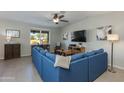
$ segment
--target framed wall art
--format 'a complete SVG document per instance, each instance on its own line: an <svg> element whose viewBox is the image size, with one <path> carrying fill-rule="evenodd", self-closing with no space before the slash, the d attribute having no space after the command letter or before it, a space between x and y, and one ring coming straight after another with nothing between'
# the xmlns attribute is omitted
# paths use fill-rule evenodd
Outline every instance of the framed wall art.
<svg viewBox="0 0 124 93"><path fill-rule="evenodd" d="M68 40L68 32L65 32L63 35L63 40Z"/></svg>
<svg viewBox="0 0 124 93"><path fill-rule="evenodd" d="M97 40L107 40L107 36L108 34L112 34L112 27L113 26L110 25L106 26L98 27L97 30L96 36Z"/></svg>
<svg viewBox="0 0 124 93"><path fill-rule="evenodd" d="M7 37L20 38L20 30L10 29L6 29L6 35Z"/></svg>

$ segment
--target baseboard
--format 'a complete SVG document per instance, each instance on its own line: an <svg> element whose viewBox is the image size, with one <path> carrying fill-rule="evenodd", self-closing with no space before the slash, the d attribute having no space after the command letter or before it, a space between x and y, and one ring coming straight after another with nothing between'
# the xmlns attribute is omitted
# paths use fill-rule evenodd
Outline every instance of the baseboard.
<svg viewBox="0 0 124 93"><path fill-rule="evenodd" d="M31 56L31 54L25 54L23 55L20 56L23 57Z"/></svg>
<svg viewBox="0 0 124 93"><path fill-rule="evenodd" d="M3 60L5 58L0 58L0 60Z"/></svg>
<svg viewBox="0 0 124 93"><path fill-rule="evenodd" d="M114 67L120 69L124 70L124 67L118 66L119 65L114 65ZM109 64L108 64L109 66L111 65Z"/></svg>
<svg viewBox="0 0 124 93"><path fill-rule="evenodd" d="M27 57L32 55L30 54L24 54L26 55L21 55L21 57ZM4 58L0 58L0 60L4 60Z"/></svg>
<svg viewBox="0 0 124 93"><path fill-rule="evenodd" d="M118 66L116 65L113 67L124 70L124 67Z"/></svg>
<svg viewBox="0 0 124 93"><path fill-rule="evenodd" d="M24 54L22 55L20 56L22 57L31 56L31 54ZM5 59L1 57L0 59L2 60Z"/></svg>

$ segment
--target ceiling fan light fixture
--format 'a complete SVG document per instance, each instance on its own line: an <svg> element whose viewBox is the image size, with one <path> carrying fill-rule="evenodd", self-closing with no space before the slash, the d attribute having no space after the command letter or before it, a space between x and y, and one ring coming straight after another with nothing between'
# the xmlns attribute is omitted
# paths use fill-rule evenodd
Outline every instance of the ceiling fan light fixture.
<svg viewBox="0 0 124 93"><path fill-rule="evenodd" d="M55 23L58 23L59 21L59 19L57 18L55 19L53 19L54 24Z"/></svg>

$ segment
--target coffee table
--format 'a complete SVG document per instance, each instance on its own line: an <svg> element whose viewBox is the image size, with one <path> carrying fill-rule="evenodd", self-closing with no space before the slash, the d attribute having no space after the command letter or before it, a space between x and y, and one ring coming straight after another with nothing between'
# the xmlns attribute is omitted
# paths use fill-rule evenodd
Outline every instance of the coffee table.
<svg viewBox="0 0 124 93"><path fill-rule="evenodd" d="M72 55L73 53L73 51L71 50L64 50L63 52L62 50L62 55L65 56Z"/></svg>
<svg viewBox="0 0 124 93"><path fill-rule="evenodd" d="M56 54L62 55L62 51L64 50L60 49L58 50L56 50Z"/></svg>

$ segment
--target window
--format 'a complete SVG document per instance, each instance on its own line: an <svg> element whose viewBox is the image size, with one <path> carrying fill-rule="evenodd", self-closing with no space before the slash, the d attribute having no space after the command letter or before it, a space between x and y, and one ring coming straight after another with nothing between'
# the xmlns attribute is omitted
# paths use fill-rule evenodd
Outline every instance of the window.
<svg viewBox="0 0 124 93"><path fill-rule="evenodd" d="M31 30L30 35L30 43L31 45L40 44L40 31L35 30Z"/></svg>
<svg viewBox="0 0 124 93"><path fill-rule="evenodd" d="M48 44L49 42L49 32L47 31L42 31L41 34L41 44Z"/></svg>
<svg viewBox="0 0 124 93"><path fill-rule="evenodd" d="M40 44L49 44L49 32L47 31L40 31L42 32L35 30L31 30L30 35L31 40L30 38L30 43L31 45Z"/></svg>

